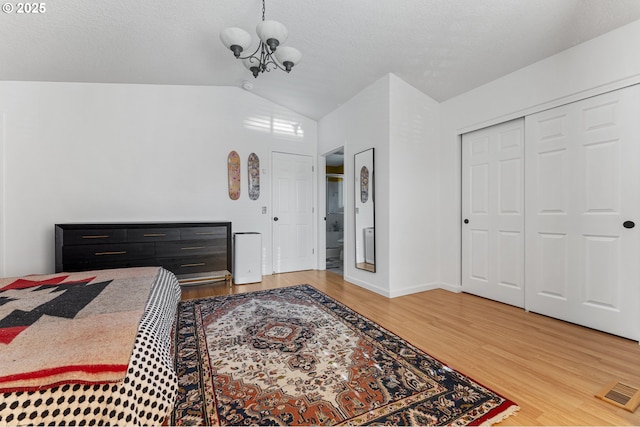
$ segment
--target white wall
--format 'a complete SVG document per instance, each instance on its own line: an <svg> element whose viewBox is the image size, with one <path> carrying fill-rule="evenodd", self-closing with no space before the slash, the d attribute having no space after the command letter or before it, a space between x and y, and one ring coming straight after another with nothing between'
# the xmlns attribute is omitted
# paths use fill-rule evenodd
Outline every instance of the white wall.
<svg viewBox="0 0 640 427"><path fill-rule="evenodd" d="M384 295L389 295L389 172L388 156L389 144L389 76L385 76L359 93L340 107L321 119L318 124L319 142L319 152L324 154L337 147L344 146L345 199L344 242L344 279ZM376 236L376 274L355 268L354 192L354 154L370 148L375 148Z"/></svg>
<svg viewBox="0 0 640 427"><path fill-rule="evenodd" d="M0 236L4 269L2 276L52 272L54 267L54 224L66 222L165 221L204 221L229 220L233 222L233 231L255 231L263 233L263 273L271 274L271 151L311 155L315 158L317 151L317 122L237 88L141 85L13 82L0 82L0 112L4 112L4 175L0 175L5 187L0 216L5 222L5 234ZM240 153L244 175L248 155L254 151L261 160L261 195L257 201L248 200L246 175L242 176L241 200L231 201L227 194L227 155L232 149ZM298 136L294 132L294 127L287 125L299 124ZM267 214L261 214L262 205L268 208ZM289 132L279 133L280 124Z"/></svg>
<svg viewBox="0 0 640 427"><path fill-rule="evenodd" d="M392 74L390 78L390 145L388 161L390 165L389 185L390 227L389 245L390 267L390 296L399 296L439 287L439 178L440 174L439 157L440 122L440 107L439 103Z"/></svg>
<svg viewBox="0 0 640 427"><path fill-rule="evenodd" d="M467 132L608 91L640 82L640 56L637 51L640 44L640 20L628 25L541 61L441 104L442 110L442 136L440 149L441 177L440 196L440 233L441 286L451 289L460 288L460 134Z"/></svg>
<svg viewBox="0 0 640 427"><path fill-rule="evenodd" d="M345 279L384 295L394 297L437 287L439 278L438 213L439 173L438 152L440 108L438 103L394 75L389 74L365 89L338 109L319 121L319 153L325 153L341 145L345 147L346 204L345 213ZM376 273L355 269L354 204L355 200L353 155L371 147L375 148L375 217L376 239Z"/></svg>

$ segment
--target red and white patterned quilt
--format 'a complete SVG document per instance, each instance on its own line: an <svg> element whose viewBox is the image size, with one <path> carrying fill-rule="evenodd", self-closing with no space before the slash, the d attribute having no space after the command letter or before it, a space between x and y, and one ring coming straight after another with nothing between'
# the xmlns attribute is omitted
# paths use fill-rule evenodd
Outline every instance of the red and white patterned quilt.
<svg viewBox="0 0 640 427"><path fill-rule="evenodd" d="M177 385L177 380L170 352L172 328L180 295L180 287L174 275L163 268L147 268L119 269L39 276L29 276L17 279L0 279L0 394L0 425L78 423L82 421L93 424L126 425L159 424L172 408Z"/></svg>

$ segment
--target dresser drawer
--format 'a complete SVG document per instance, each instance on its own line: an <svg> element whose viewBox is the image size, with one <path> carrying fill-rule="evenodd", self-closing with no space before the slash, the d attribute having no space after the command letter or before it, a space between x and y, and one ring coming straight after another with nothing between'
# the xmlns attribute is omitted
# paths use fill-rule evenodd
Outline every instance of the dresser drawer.
<svg viewBox="0 0 640 427"><path fill-rule="evenodd" d="M129 259L117 258L99 258L87 260L67 261L66 259L60 270L61 271L72 272L93 270L102 269L127 268L134 267L150 267L159 266L155 258L147 259Z"/></svg>
<svg viewBox="0 0 640 427"><path fill-rule="evenodd" d="M98 229L89 228L85 229L74 229L64 230L63 237L64 245L86 245L108 243L116 243L125 242L127 237L125 229Z"/></svg>
<svg viewBox="0 0 640 427"><path fill-rule="evenodd" d="M169 258L162 258L157 260L166 268L176 275L205 272L220 271L227 269L227 264L226 257L209 257L191 257L187 259Z"/></svg>
<svg viewBox="0 0 640 427"><path fill-rule="evenodd" d="M222 238L226 238L227 234L227 227L184 227L180 229L180 238L183 240L209 239Z"/></svg>
<svg viewBox="0 0 640 427"><path fill-rule="evenodd" d="M185 257L189 258L194 256L205 255L226 254L226 241L224 240L214 239L216 240L199 240L167 242L162 242L156 243L156 257Z"/></svg>
<svg viewBox="0 0 640 427"><path fill-rule="evenodd" d="M79 262L95 262L96 264L113 263L123 260L154 258L154 243L130 243L128 244L102 244L98 245L66 246L62 248L65 264L73 264Z"/></svg>
<svg viewBox="0 0 640 427"><path fill-rule="evenodd" d="M127 229L127 242L148 242L169 241L180 240L180 230L175 228L139 228L135 229Z"/></svg>

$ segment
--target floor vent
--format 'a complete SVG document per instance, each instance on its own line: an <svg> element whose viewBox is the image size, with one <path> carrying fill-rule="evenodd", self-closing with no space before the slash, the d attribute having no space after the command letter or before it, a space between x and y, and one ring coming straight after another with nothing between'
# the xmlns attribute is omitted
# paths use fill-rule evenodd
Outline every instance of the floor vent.
<svg viewBox="0 0 640 427"><path fill-rule="evenodd" d="M598 393L595 396L607 402L632 412L634 412L640 404L640 389L615 381L613 381L608 386Z"/></svg>

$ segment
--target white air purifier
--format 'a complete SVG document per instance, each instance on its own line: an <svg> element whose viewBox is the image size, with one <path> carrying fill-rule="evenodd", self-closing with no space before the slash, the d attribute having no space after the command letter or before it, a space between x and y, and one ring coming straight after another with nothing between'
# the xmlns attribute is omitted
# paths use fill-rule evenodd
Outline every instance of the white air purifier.
<svg viewBox="0 0 640 427"><path fill-rule="evenodd" d="M256 283L262 281L262 274L261 270L262 264L262 253L261 234L254 232L238 232L233 235L234 250L233 267L233 283L238 284Z"/></svg>

